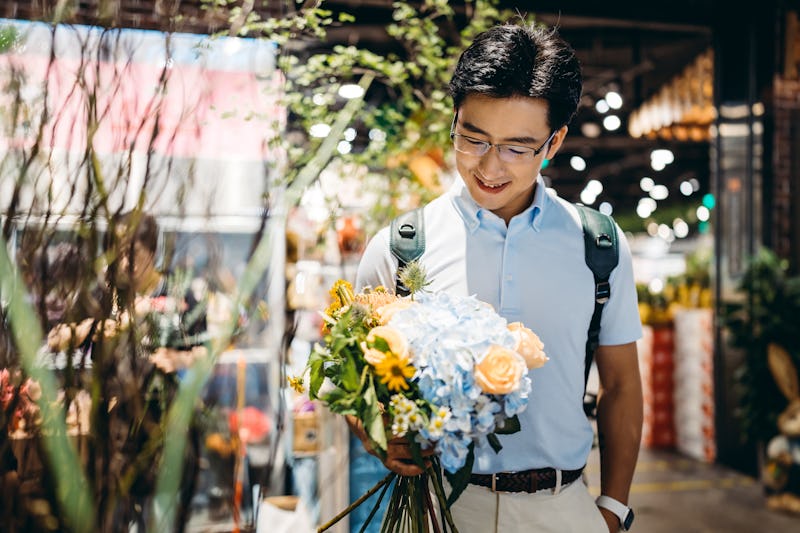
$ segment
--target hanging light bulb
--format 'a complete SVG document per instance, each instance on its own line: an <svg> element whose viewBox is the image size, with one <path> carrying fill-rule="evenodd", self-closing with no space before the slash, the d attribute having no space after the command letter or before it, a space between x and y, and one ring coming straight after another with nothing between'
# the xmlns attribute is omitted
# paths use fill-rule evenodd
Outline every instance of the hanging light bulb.
<svg viewBox="0 0 800 533"><path fill-rule="evenodd" d="M605 100L608 106L612 109L620 109L623 103L623 99L619 93L615 91L609 91L605 96Z"/></svg>

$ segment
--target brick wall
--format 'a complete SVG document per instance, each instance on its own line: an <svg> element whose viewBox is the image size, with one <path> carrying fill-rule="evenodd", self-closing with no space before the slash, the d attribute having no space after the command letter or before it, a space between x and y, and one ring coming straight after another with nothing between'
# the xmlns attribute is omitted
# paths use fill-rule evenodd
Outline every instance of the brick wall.
<svg viewBox="0 0 800 533"><path fill-rule="evenodd" d="M774 102L773 177L773 233L771 237L774 250L782 257L789 258L793 264L794 270L800 270L800 186L800 22L797 11L788 11L784 19L783 67L774 80L773 91Z"/></svg>
<svg viewBox="0 0 800 533"><path fill-rule="evenodd" d="M800 117L800 79L793 80L777 77L774 84L774 109L773 180L773 230L772 241L775 251L783 257L796 259L797 251L800 243L791 241L800 237L794 234L792 205L797 201L800 184L800 176L797 172L800 166L800 126L797 122Z"/></svg>

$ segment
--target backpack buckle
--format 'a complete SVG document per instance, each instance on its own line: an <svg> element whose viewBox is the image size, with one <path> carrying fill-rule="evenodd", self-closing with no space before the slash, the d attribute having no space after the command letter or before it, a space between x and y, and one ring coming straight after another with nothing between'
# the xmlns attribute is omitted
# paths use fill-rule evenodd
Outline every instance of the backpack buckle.
<svg viewBox="0 0 800 533"><path fill-rule="evenodd" d="M609 300L610 296L610 283L606 281L596 283L596 291L595 295L596 299L596 303L601 304L605 304Z"/></svg>
<svg viewBox="0 0 800 533"><path fill-rule="evenodd" d="M411 224L405 224L401 225L398 231L401 237L409 239L414 238L416 231L415 227Z"/></svg>
<svg viewBox="0 0 800 533"><path fill-rule="evenodd" d="M611 238L607 233L602 233L596 236L596 247L603 249L610 248L614 245Z"/></svg>

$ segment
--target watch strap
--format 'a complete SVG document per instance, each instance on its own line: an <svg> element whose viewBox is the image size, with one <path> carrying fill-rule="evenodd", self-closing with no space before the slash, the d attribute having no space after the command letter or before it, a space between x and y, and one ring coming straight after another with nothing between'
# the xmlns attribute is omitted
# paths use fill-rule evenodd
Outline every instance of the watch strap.
<svg viewBox="0 0 800 533"><path fill-rule="evenodd" d="M626 505L610 496L602 495L596 499L596 506L604 508L615 514L619 519L622 530L627 532L627 524L626 524L629 513L631 513L631 509Z"/></svg>

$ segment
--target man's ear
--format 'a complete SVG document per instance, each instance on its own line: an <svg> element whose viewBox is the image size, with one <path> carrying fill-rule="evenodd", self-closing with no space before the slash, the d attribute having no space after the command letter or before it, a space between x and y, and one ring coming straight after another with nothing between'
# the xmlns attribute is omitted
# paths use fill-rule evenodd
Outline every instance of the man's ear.
<svg viewBox="0 0 800 533"><path fill-rule="evenodd" d="M552 159L557 153L566 137L568 130L568 126L564 125L556 132L547 150L545 159Z"/></svg>

